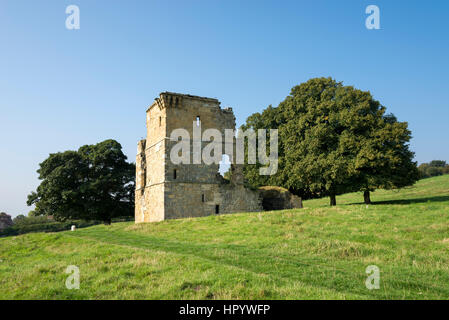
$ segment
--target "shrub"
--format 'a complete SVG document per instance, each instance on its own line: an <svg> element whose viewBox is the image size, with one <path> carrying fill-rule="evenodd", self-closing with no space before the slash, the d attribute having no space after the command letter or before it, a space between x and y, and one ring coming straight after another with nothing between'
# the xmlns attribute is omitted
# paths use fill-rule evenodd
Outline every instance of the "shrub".
<svg viewBox="0 0 449 320"><path fill-rule="evenodd" d="M449 174L449 165L445 163L447 162L446 161L440 160L434 160L429 163L423 163L419 165L418 169L420 173L420 178L425 178L442 175L445 174Z"/></svg>
<svg viewBox="0 0 449 320"><path fill-rule="evenodd" d="M102 223L101 221L70 220L62 222L54 221L52 217L44 216L31 216L27 217L22 215L18 215L14 220L14 225L10 227L6 228L0 232L0 236L12 236L24 234L34 232L57 232L70 230L71 226L74 225L78 228L82 228L91 226ZM113 219L112 222L118 222L133 221L135 217L118 217Z"/></svg>
<svg viewBox="0 0 449 320"><path fill-rule="evenodd" d="M65 231L69 230L72 225L76 225L78 229L81 228L91 226L100 223L97 221L89 221L75 220L63 222L58 222L50 220L46 217L33 217L33 219L28 218L24 219L20 219L18 223L14 224L13 226L0 231L0 236L12 236L24 234L32 232L54 232Z"/></svg>

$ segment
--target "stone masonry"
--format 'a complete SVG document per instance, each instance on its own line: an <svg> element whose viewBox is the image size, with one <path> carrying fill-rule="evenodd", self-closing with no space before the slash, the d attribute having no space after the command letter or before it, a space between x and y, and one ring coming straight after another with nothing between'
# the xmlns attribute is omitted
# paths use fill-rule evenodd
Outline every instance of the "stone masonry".
<svg viewBox="0 0 449 320"><path fill-rule="evenodd" d="M262 186L258 190L262 198L263 211L281 210L297 208L303 208L302 200L299 196L294 195L286 189L281 187L275 186Z"/></svg>
<svg viewBox="0 0 449 320"><path fill-rule="evenodd" d="M170 141L170 134L175 129L182 128L188 131L192 139L194 124L200 125L201 133L208 128L216 128L221 132L224 142L224 129L235 129L235 118L231 108L221 109L219 100L215 99L175 93L163 92L146 111L147 138L138 142L136 164L135 223L152 222L178 218L207 216L208 215L239 212L262 211L262 200L258 192L245 188L243 184L242 165L235 165L235 139L233 139L232 150L228 155L231 162L231 180L225 180L218 172L219 164L194 164L190 154L190 164L173 164L170 158L170 150L178 141ZM208 142L203 141L201 147L203 148ZM227 151L223 145L223 155ZM190 141L191 147L194 141Z"/></svg>

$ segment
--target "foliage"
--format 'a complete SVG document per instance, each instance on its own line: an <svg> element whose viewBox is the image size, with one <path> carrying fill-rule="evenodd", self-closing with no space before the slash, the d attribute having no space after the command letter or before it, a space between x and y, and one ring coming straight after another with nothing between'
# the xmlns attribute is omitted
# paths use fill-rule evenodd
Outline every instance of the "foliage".
<svg viewBox="0 0 449 320"><path fill-rule="evenodd" d="M82 228L91 226L102 223L101 221L91 220L93 221L79 220L67 220L63 222L53 220L53 218L46 216L34 216L26 217L22 215L17 219L19 216L15 218L14 225L5 229L0 232L0 236L13 236L20 235L28 233L41 232L58 232L70 230L71 226L74 225L78 228ZM111 222L120 222L129 221L133 220L133 217L120 217L118 218L113 218Z"/></svg>
<svg viewBox="0 0 449 320"><path fill-rule="evenodd" d="M359 173L361 190L365 192L365 203L370 204L369 192L378 189L397 189L412 185L419 179L419 173L415 162L413 161L414 153L409 150L409 142L411 138L411 133L406 122L398 122L394 115L393 114L383 115L377 128L372 129L369 136L362 143L361 150L357 159L357 169Z"/></svg>
<svg viewBox="0 0 449 320"><path fill-rule="evenodd" d="M39 177L42 181L36 192L32 192L28 197L28 205L37 205L33 214L52 216L58 221L64 221L68 219L100 220L110 224L112 217L125 216L132 216L134 208L134 187L135 165L128 163L119 143L113 140L106 140L97 144L83 146L77 151L68 151L51 154L45 161L41 163L38 171Z"/></svg>
<svg viewBox="0 0 449 320"><path fill-rule="evenodd" d="M54 222L54 221L51 217L45 216L33 216L27 217L23 215L19 215L13 220L15 225L25 225L42 224Z"/></svg>
<svg viewBox="0 0 449 320"><path fill-rule="evenodd" d="M0 230L7 228L13 225L13 220L12 222L11 216L4 212L0 212Z"/></svg>
<svg viewBox="0 0 449 320"><path fill-rule="evenodd" d="M63 222L59 222L47 219L47 218L42 216L40 217L34 217L30 221L30 218L23 219L17 223L10 227L0 231L0 237L7 236L14 236L28 233L39 232L56 232L65 231L69 230L72 225L76 225L78 229L81 228L94 225L100 223L96 221L70 220Z"/></svg>
<svg viewBox="0 0 449 320"><path fill-rule="evenodd" d="M277 174L272 176L262 176L258 174L259 165L245 165L244 170L246 179L255 186L276 185L287 188L292 192L305 198L328 195L331 197L331 204L335 204L335 195L356 191L372 191L378 188L390 189L412 185L418 178L416 164L412 160L414 155L408 148L408 143L411 137L406 122L398 122L394 116L385 114L386 109L367 92L343 85L330 78L315 78L293 88L290 95L275 108L270 106L261 113L252 114L241 129L279 129L279 166Z"/></svg>
<svg viewBox="0 0 449 320"><path fill-rule="evenodd" d="M31 210L29 211L27 216L29 217L36 216L36 214L34 210Z"/></svg>
<svg viewBox="0 0 449 320"><path fill-rule="evenodd" d="M12 220L14 224L17 224L22 222L20 221L24 221L27 217L23 215L19 215L17 216Z"/></svg>
<svg viewBox="0 0 449 320"><path fill-rule="evenodd" d="M445 174L449 174L449 164L446 163L446 161L440 160L434 160L429 163L424 163L420 164L418 168L420 176L420 178L427 178L435 176L437 176Z"/></svg>
<svg viewBox="0 0 449 320"><path fill-rule="evenodd" d="M227 180L231 180L232 170L231 172L231 167L229 167L229 169L223 174L223 178Z"/></svg>

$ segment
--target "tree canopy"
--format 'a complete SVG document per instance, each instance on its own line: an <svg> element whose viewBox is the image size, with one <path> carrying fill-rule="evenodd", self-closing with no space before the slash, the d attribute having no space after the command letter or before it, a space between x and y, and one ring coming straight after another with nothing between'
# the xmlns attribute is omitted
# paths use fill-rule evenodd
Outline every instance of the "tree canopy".
<svg viewBox="0 0 449 320"><path fill-rule="evenodd" d="M244 170L246 179L255 186L270 184L284 187L296 194L307 197L312 196L330 196L332 205L336 204L335 196L346 192L365 191L365 201L369 202L369 192L379 188L400 188L414 183L418 178L416 163L412 161L414 155L409 149L408 145L411 135L406 122L400 122L392 115L385 114L386 108L373 98L369 92L358 90L351 86L346 86L330 78L315 78L292 88L290 95L275 108L270 106L262 112L251 115L241 129L279 129L279 165L277 174L272 176L261 176L257 174L259 165L245 165Z"/></svg>
<svg viewBox="0 0 449 320"><path fill-rule="evenodd" d="M41 182L36 191L31 193L28 197L27 205L36 205L34 215L52 215L55 220L62 221L69 219L100 220L110 224L112 217L127 216L132 216L134 208L134 192L135 164L126 162L126 157L123 153L121 145L116 140L106 140L97 144L83 146L77 151L68 151L51 154L46 160L41 163L38 171Z"/></svg>
<svg viewBox="0 0 449 320"><path fill-rule="evenodd" d="M449 164L445 163L447 162L443 160L432 160L431 162L427 163L423 163L419 165L418 169L420 174L420 178L425 178L442 175L445 174L449 174Z"/></svg>

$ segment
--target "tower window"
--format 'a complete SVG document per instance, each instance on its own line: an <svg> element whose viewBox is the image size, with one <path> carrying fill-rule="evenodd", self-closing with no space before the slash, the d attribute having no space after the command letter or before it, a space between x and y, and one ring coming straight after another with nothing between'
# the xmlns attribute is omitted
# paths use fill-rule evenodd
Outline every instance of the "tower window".
<svg viewBox="0 0 449 320"><path fill-rule="evenodd" d="M199 127L200 125L200 116L197 116L196 119L196 126Z"/></svg>
<svg viewBox="0 0 449 320"><path fill-rule="evenodd" d="M215 205L215 214L219 214L219 205Z"/></svg>
<svg viewBox="0 0 449 320"><path fill-rule="evenodd" d="M205 196L206 195L202 194L202 201L204 204L205 200Z"/></svg>
<svg viewBox="0 0 449 320"><path fill-rule="evenodd" d="M159 120L159 125L160 127L162 122L162 118L160 115Z"/></svg>
<svg viewBox="0 0 449 320"><path fill-rule="evenodd" d="M175 168L173 171L173 179L177 179L177 171Z"/></svg>

